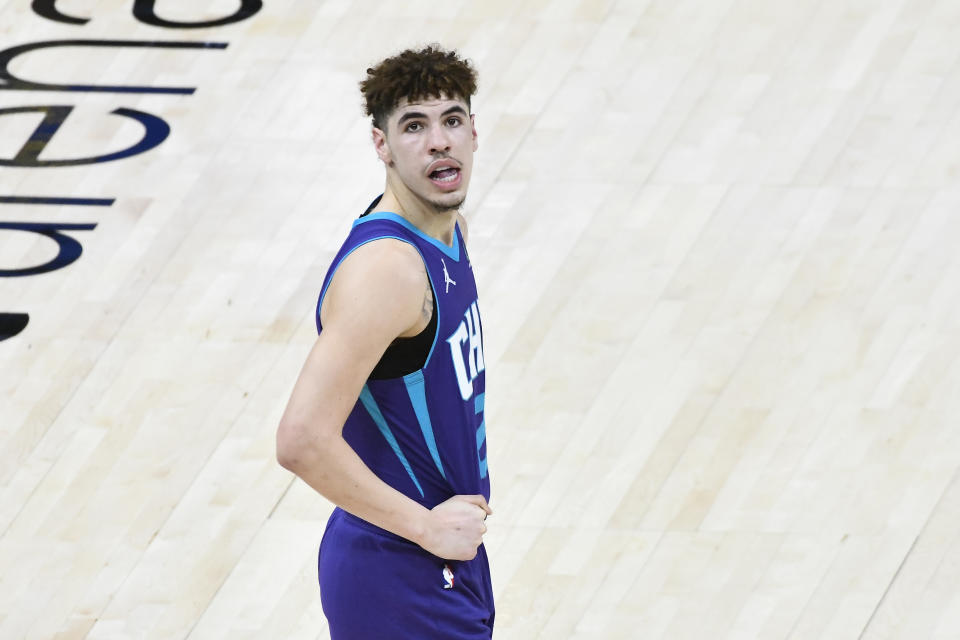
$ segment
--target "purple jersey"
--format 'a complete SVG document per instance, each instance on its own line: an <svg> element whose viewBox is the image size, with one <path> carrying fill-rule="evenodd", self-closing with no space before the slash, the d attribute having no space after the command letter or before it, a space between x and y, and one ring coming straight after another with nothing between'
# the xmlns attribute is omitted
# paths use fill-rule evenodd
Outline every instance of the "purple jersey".
<svg viewBox="0 0 960 640"><path fill-rule="evenodd" d="M317 328L321 333L320 308L330 280L343 259L359 246L381 238L393 238L412 244L422 257L434 296L433 316L427 330L412 341L430 351L422 367L413 371L424 356L398 370L412 372L400 375L383 357L366 383L343 428L344 438L378 478L429 509L457 494L481 494L489 499L490 486L487 466L484 414L485 368L481 323L474 277L459 228L455 229L452 247L429 237L395 213L375 213L358 218L325 278L317 309ZM322 604L333 640L387 638L394 640L490 640L495 614L488 559L482 544L475 559L462 563L435 557L421 547L337 508L330 517L320 548L318 568Z"/></svg>
<svg viewBox="0 0 960 640"><path fill-rule="evenodd" d="M458 225L455 230L452 246L428 236L397 214L381 212L364 216L355 221L350 233L326 275L317 308L317 330L321 333L320 310L328 285L340 263L359 246L381 238L395 238L413 245L422 257L434 295L437 330L424 367L401 377L368 380L344 425L343 436L368 467L386 483L429 509L456 494L481 494L489 501L490 485L486 458L486 440L484 416L485 370L481 322L475 278Z"/></svg>

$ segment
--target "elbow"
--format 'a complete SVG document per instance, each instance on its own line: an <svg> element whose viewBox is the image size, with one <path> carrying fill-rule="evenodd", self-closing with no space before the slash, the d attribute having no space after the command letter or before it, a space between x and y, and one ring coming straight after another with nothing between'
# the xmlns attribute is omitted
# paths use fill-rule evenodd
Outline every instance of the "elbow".
<svg viewBox="0 0 960 640"><path fill-rule="evenodd" d="M276 449L276 458L279 465L284 468L295 473L295 468L297 460L296 455L295 448L291 446L291 442L282 435L283 429L283 425L277 430Z"/></svg>
<svg viewBox="0 0 960 640"><path fill-rule="evenodd" d="M278 439L276 456L278 464L285 469L294 473L297 473L298 459L295 452L286 445L281 445Z"/></svg>
<svg viewBox="0 0 960 640"><path fill-rule="evenodd" d="M304 426L282 420L278 428L276 440L276 454L277 462L284 468L300 476L303 469L310 466L317 455L315 443L307 435Z"/></svg>

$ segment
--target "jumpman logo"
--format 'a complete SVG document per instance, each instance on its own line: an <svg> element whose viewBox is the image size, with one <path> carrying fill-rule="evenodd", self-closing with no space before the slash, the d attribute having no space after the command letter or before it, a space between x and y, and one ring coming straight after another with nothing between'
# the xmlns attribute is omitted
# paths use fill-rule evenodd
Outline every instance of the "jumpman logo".
<svg viewBox="0 0 960 640"><path fill-rule="evenodd" d="M446 289L445 287L445 293L448 293L450 284L456 285L457 283L450 278L445 262L441 257L441 259L443 266Z"/></svg>

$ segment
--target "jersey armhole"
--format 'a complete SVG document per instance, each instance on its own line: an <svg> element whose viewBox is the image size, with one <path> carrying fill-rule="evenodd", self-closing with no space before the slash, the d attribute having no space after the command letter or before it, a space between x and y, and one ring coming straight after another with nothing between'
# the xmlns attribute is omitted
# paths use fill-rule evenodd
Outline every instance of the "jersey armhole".
<svg viewBox="0 0 960 640"><path fill-rule="evenodd" d="M399 378L427 367L434 353L439 334L440 320L440 310L437 293L437 289L427 266L425 258L417 245L409 239L396 235L382 235L366 239L355 246L342 256L331 268L329 276L323 286L316 307L316 323L318 334L322 331L321 312L326 293L339 267L345 259L362 246L374 241L384 239L395 239L410 245L416 250L421 259L433 297L433 310L432 317L424 331L435 325L434 336L429 349L421 367L393 377ZM412 340L419 339L422 333L405 339ZM385 355L389 352L394 343L392 341L385 351ZM382 357L370 375L382 364ZM371 378L369 379L385 379L385 378Z"/></svg>

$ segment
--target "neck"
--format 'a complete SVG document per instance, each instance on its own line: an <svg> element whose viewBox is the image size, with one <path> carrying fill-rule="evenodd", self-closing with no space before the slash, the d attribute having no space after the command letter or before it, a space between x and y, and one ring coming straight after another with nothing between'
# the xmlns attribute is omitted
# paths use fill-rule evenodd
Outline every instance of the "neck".
<svg viewBox="0 0 960 640"><path fill-rule="evenodd" d="M380 211L388 211L398 214L426 234L448 245L452 245L457 217L458 209L439 209L406 190L392 188L391 181L388 180L381 200L376 209Z"/></svg>

